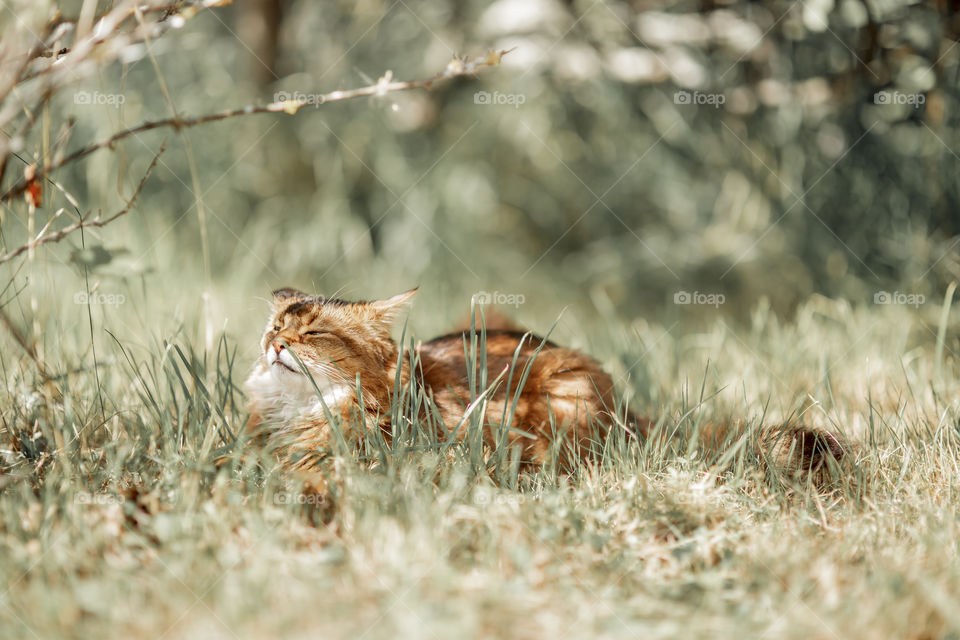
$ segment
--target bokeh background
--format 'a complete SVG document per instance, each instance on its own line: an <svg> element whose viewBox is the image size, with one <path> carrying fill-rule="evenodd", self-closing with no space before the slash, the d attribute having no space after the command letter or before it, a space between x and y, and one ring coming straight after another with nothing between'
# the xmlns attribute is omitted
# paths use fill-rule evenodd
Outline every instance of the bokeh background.
<svg viewBox="0 0 960 640"><path fill-rule="evenodd" d="M145 120L272 102L281 92L310 94L367 85L389 70L399 79L429 78L458 54L482 57L489 49L510 49L499 68L434 88L303 108L295 115L273 114L236 118L183 130L146 131L57 172L54 177L89 211L120 209L164 139L168 147L132 213L110 226L38 251L22 266L6 264L24 321L55 328L40 345L55 359L59 333L88 333L87 306L75 302L88 285L123 302L95 305L93 325L143 345L181 333L212 343L226 330L252 359L269 291L283 284L346 298L382 297L420 285L412 326L423 338L467 316L472 295L497 292L510 314L541 332L561 318L555 336L582 347L584 332L599 331L612 319L656 318L666 325L721 313L737 322L761 306L788 317L802 301L819 294L864 306L910 294L934 317L947 284L960 275L956 238L960 232L958 92L960 20L955 3L896 0L658 2L502 0L316 2L259 0L205 10L157 40L131 47L121 58L56 95L48 110L49 132L35 127L33 143L73 118L70 149ZM52 189L43 207L31 215L22 200L3 207L3 240L11 248L67 202ZM0 10L7 31L50 10L42 1ZM4 187L21 175L22 166L7 174ZM82 3L59 3L65 15Z"/></svg>

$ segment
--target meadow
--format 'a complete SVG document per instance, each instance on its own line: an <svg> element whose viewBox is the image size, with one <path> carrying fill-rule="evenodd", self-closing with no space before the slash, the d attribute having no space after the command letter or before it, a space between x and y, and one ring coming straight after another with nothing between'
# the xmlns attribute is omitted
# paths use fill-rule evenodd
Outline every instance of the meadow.
<svg viewBox="0 0 960 640"><path fill-rule="evenodd" d="M604 637L948 637L957 631L956 481L958 458L955 356L936 337L936 326L910 308L858 308L821 297L810 301L786 324L764 309L755 310L748 326L734 329L721 318L697 330L679 330L645 319L581 335L582 346L603 355L609 370L625 372L620 387L676 434L665 446L612 438L602 459L563 476L546 469L517 475L497 452L484 452L479 466L469 442L445 447L411 435L363 452L340 452L326 463L333 491L324 504L314 504L272 462L238 440L245 416L238 386L253 350L225 334L209 351L182 332L144 344L121 340L100 349L101 372L73 371L46 385L24 358L5 349L2 365L20 383L6 392L2 513L3 633L6 637ZM835 473L826 488L796 483L735 446L721 455L704 455L690 436L700 420L737 416L754 425L791 416L844 433L853 448L856 463ZM80 357L90 344L64 327L58 348Z"/></svg>
<svg viewBox="0 0 960 640"><path fill-rule="evenodd" d="M552 0L311 2L124 2L8 0L0 3L0 548L0 638L827 638L960 638L957 490L960 459L960 335L956 305L960 147L958 19L946 2L556 2ZM242 384L256 360L273 289L285 286L348 299L378 299L420 286L415 302L395 330L405 347L450 331L482 308L595 357L616 381L620 410L650 416L661 436L637 442L616 430L599 456L564 474L553 465L520 471L509 450L480 446L481 402L463 442L443 441L416 416L426 398L414 388L397 388L392 441L372 436L358 449L335 445L323 464L326 494L310 494L268 453L250 443ZM839 433L849 452L815 483L783 472L751 446L758 427L791 420ZM741 423L744 434L713 450L699 441L702 424Z"/></svg>

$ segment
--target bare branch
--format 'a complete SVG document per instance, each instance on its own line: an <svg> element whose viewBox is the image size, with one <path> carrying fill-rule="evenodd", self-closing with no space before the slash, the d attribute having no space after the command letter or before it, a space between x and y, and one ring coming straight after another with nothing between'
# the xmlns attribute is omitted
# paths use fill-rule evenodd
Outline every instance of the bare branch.
<svg viewBox="0 0 960 640"><path fill-rule="evenodd" d="M128 213L135 203L159 159L161 154L165 151L166 142L164 142L150 164L132 196L127 202L123 209L105 218L101 215L85 221L82 217L77 222L52 233L46 233L49 224L43 228L36 238L14 250L0 256L0 264L7 262L41 245L58 242L79 229L93 227L103 227Z"/></svg>
<svg viewBox="0 0 960 640"><path fill-rule="evenodd" d="M154 121L148 121L113 134L107 138L77 150L62 159L36 171L33 180L40 179L52 171L86 156L102 148L110 147L120 140L135 134L158 128L171 127L177 130L234 117L268 113L285 113L293 115L303 106L315 106L367 96L382 96L388 93L416 89L430 89L437 83L458 77L472 75L485 68L498 66L503 55L508 54L511 50L491 51L484 57L473 59L454 58L443 71L429 79L409 81L394 81L392 72L388 71L375 84L350 90L339 90L324 94L307 96L257 106L253 105L223 111L192 118L173 117ZM23 179L12 187L0 197L0 202L7 201L24 193L32 180Z"/></svg>
<svg viewBox="0 0 960 640"><path fill-rule="evenodd" d="M156 38L170 29L180 26L203 10L224 4L230 0L199 0L195 2L159 3L149 0L121 0L106 12L94 17L93 28L78 34L76 22L65 18L58 12L42 27L24 22L11 23L0 38L0 130L5 130L13 119L22 116L27 104L32 103L42 95L51 95L121 57L131 46L149 38ZM6 158L19 141L12 137L9 142L0 138L0 158ZM142 18L147 14L160 15L155 20L146 21Z"/></svg>

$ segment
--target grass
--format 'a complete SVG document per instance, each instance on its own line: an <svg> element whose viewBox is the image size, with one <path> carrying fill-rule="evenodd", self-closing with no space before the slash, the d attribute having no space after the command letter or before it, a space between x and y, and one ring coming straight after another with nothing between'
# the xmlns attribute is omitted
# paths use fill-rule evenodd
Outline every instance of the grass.
<svg viewBox="0 0 960 640"><path fill-rule="evenodd" d="M339 451L325 467L333 490L323 523L276 466L236 440L245 416L240 384L255 352L258 318L206 346L202 333L174 327L166 338L146 339L163 325L132 326L144 309L118 310L132 325L108 336L94 317L100 366L92 369L87 325L63 329L63 339L42 341L34 355L49 364L45 382L31 359L8 337L0 357L5 377L0 495L0 637L95 637L384 637L661 637L930 638L960 635L957 497L958 434L956 337L949 330L949 316L892 306L852 309L848 304L815 297L786 322L759 305L748 324L735 327L717 314L695 329L641 319L629 325L608 317L580 321L575 314L558 325L558 339L601 356L634 408L654 411L678 436L662 447L613 441L600 462L560 476L549 470L515 476L508 455L478 452L470 443L446 449L409 427L392 448L374 443L359 455ZM778 477L747 450L717 456L699 450L691 437L699 420L737 416L754 425L798 413L810 424L839 429L857 444L856 467L822 492ZM413 315L431 330L430 304Z"/></svg>

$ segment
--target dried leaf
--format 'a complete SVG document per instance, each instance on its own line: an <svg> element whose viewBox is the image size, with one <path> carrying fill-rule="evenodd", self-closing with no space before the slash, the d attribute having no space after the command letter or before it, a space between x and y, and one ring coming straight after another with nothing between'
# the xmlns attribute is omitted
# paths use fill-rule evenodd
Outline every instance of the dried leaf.
<svg viewBox="0 0 960 640"><path fill-rule="evenodd" d="M31 164L26 167L24 171L24 177L27 181L27 186L25 192L25 198L29 205L35 208L41 207L42 203L42 187L40 181L35 178L36 172L36 166Z"/></svg>

